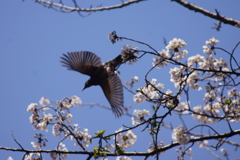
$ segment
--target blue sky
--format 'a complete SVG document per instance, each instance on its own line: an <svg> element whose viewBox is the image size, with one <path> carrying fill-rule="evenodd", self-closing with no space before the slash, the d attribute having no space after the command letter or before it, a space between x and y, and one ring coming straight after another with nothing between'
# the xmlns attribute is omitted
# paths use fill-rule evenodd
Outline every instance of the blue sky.
<svg viewBox="0 0 240 160"><path fill-rule="evenodd" d="M12 138L10 132L13 131L16 139L27 149L32 149L31 142L36 140L32 137L36 133L43 133L34 130L29 122L29 118L30 114L26 111L27 107L30 103L38 103L41 97L45 96L53 101L60 100L64 97L69 97L75 95L79 96L84 103L98 103L108 106L110 106L99 86L89 88L82 92L84 84L88 77L75 72L68 71L61 67L59 61L62 54L66 52L87 50L96 53L105 62L117 56L121 51L122 45L131 44L137 45L141 49L150 50L144 46L125 40L112 44L107 38L109 32L116 31L119 36L123 36L135 39L149 44L157 50L161 51L164 47L163 36L169 41L175 38L182 38L187 44L188 56L192 56L196 54L203 54L202 47L208 39L214 37L220 40L218 46L231 51L240 39L240 29L232 26L223 24L220 33L212 28L217 21L186 9L174 2L168 1L156 1L152 0L146 1L120 9L93 13L89 16L84 18L75 13L61 13L44 7L30 0L20 1L1 0L0 5L1 12L0 17L1 24L0 29L0 71L1 75L0 92L1 113L0 120L0 134L0 146L19 148ZM83 106L72 109L74 123L78 123L81 128L88 128L92 136L98 130L106 130L108 134L114 132L120 128L123 124L127 126L132 126L130 117L124 116L118 119L109 111L96 106L92 107L86 106ZM152 56L148 55L133 65L122 65L119 70L121 72L120 77L123 83L134 76L138 76L139 80L134 89L144 85L144 75L151 68ZM192 0L192 2L213 12L216 9L225 16L240 20L240 1L223 1L225 0L200 1ZM169 89L176 90L173 85L169 80L169 68L167 69L156 69L149 75L149 79L156 78L158 82L165 84L165 90ZM145 152L150 141L148 133L141 133L141 128L133 132L141 134L135 146L127 151L138 151ZM132 98L134 96L124 89L124 101L126 106L132 106L130 113L135 109L147 109L151 110L151 104L145 102L141 105L135 104ZM7 159L10 155L15 159L22 158L23 153L15 153L7 151L0 151L1 159ZM49 138L49 146L45 149L53 149L60 139L52 137L51 131L45 133L45 137ZM197 92L199 93L194 92L192 105L198 105L204 103L202 102L204 91ZM213 157L207 152L196 147L196 150L194 159L201 159L205 156ZM163 141L167 144L171 142L171 131L167 130L160 134ZM166 153L165 158L172 159L176 157L175 151L171 150ZM181 123L177 117L167 119L176 127ZM78 150L72 144L72 142L66 142L67 146L69 150ZM240 158L236 151L231 153L230 158ZM225 132L224 127L219 127L222 125L216 125L220 132ZM109 1L103 1L100 3L109 5L113 3ZM224 53L220 52L217 56L227 58ZM190 117L188 123L189 127L195 125L190 122L193 119ZM81 2L82 7L89 7L89 5ZM237 60L240 59L240 54L235 54ZM88 1L92 4L97 4L96 1ZM44 159L49 159L48 155L44 155ZM120 3L120 1L115 1L114 3ZM232 124L238 129L236 124Z"/></svg>

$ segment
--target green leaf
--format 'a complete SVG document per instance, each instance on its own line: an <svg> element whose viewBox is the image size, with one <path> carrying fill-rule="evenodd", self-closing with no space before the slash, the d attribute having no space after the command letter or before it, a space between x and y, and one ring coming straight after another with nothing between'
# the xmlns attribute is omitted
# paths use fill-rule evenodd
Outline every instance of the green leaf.
<svg viewBox="0 0 240 160"><path fill-rule="evenodd" d="M119 149L118 152L119 155L123 154L125 151L124 149Z"/></svg>

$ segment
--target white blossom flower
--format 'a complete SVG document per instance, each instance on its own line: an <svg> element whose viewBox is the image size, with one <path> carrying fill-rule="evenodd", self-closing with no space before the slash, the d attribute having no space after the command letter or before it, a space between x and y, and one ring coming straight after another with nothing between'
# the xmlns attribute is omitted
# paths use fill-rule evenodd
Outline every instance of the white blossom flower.
<svg viewBox="0 0 240 160"><path fill-rule="evenodd" d="M37 142L31 142L32 146L37 149L41 149L41 144Z"/></svg>
<svg viewBox="0 0 240 160"><path fill-rule="evenodd" d="M40 153L29 153L31 154L26 154L24 158L26 159L24 160L33 160L40 159L41 155Z"/></svg>
<svg viewBox="0 0 240 160"><path fill-rule="evenodd" d="M64 153L60 153L53 152L49 153L50 157L54 160L61 159L66 159L68 156L68 154ZM68 149L64 146L66 145L61 142L57 148L55 149L58 151L63 151L68 152Z"/></svg>
<svg viewBox="0 0 240 160"><path fill-rule="evenodd" d="M48 122L46 121L42 121L42 122L37 124L33 126L35 130L40 130L48 132L48 129L46 128L48 124Z"/></svg>
<svg viewBox="0 0 240 160"><path fill-rule="evenodd" d="M238 96L237 91L236 93L236 88L234 88L228 91L228 96L231 100L232 99L236 96Z"/></svg>
<svg viewBox="0 0 240 160"><path fill-rule="evenodd" d="M70 113L67 113L66 119L67 117L67 122L70 124L72 121L72 117L74 116Z"/></svg>
<svg viewBox="0 0 240 160"><path fill-rule="evenodd" d="M69 109L73 107L74 105L72 103L64 102L66 101L62 102L62 105L64 109ZM62 111L63 113L63 110Z"/></svg>
<svg viewBox="0 0 240 160"><path fill-rule="evenodd" d="M124 46L123 47L121 53L122 62L124 63L129 60L129 58L133 56L134 53L139 53L137 49L138 47L134 45L132 45L132 47L128 44ZM130 64L134 63L138 61L136 57L135 59L133 59L128 63Z"/></svg>
<svg viewBox="0 0 240 160"><path fill-rule="evenodd" d="M71 103L72 105L76 105L80 106L82 103L81 99L77 96L73 96L71 100L72 100Z"/></svg>
<svg viewBox="0 0 240 160"><path fill-rule="evenodd" d="M136 141L137 140L137 136L130 130L128 130L126 134L120 133L117 132L121 132L122 130L122 128L121 128L117 131L115 132L118 133L116 136L116 141L119 146L123 148L128 148L132 146Z"/></svg>
<svg viewBox="0 0 240 160"><path fill-rule="evenodd" d="M132 64L137 62L138 61L140 60L137 58L136 58L131 60L127 63L130 65L132 65Z"/></svg>
<svg viewBox="0 0 240 160"><path fill-rule="evenodd" d="M204 46L203 47L203 52L207 54L207 55L211 55L213 50L214 50L214 46L220 41L218 40L213 37L214 38L209 39L209 41L206 41L206 45ZM211 47L209 49L208 45L209 46ZM207 44L208 46L206 46Z"/></svg>
<svg viewBox="0 0 240 160"><path fill-rule="evenodd" d="M206 140L203 141L198 143L199 147L202 148L208 145L208 141Z"/></svg>
<svg viewBox="0 0 240 160"><path fill-rule="evenodd" d="M88 129L84 129L83 133L82 131L78 131L80 130L80 127L76 127L75 129L74 127L74 133L75 137L74 137L71 135L68 136L69 139L72 140L76 138L81 140L84 147L88 147L91 139L92 137L90 134L89 136ZM74 143L75 146L76 144L76 146L80 144L76 143Z"/></svg>
<svg viewBox="0 0 240 160"><path fill-rule="evenodd" d="M43 120L47 121L48 122L54 121L53 120L53 115L49 113L47 114L43 113Z"/></svg>
<svg viewBox="0 0 240 160"><path fill-rule="evenodd" d="M197 84L198 76L199 74L200 76L200 72L197 72L195 71L193 72L188 76L187 83L188 84L190 88L195 89L199 91L202 90L202 89L199 84L198 82Z"/></svg>
<svg viewBox="0 0 240 160"><path fill-rule="evenodd" d="M157 68L161 68L167 65L168 65L169 61L165 60L169 58L170 58L169 52L168 51L163 49L162 51L158 52L159 56L154 58L153 59L153 63L151 64Z"/></svg>
<svg viewBox="0 0 240 160"><path fill-rule="evenodd" d="M211 54L213 50L214 49L207 47L209 46L203 46L203 52L207 54L207 55L211 55Z"/></svg>
<svg viewBox="0 0 240 160"><path fill-rule="evenodd" d="M134 110L133 115L137 116L136 117L132 117L132 124L134 125L138 125L142 122L144 121L144 117L149 116L150 116L150 115L149 111L144 109L145 110Z"/></svg>
<svg viewBox="0 0 240 160"><path fill-rule="evenodd" d="M65 145L64 143L63 145L62 141L59 145L60 146L56 149L59 151L66 151L67 153L68 150ZM64 154L62 153L60 154L64 160L65 159L68 157L68 154Z"/></svg>
<svg viewBox="0 0 240 160"><path fill-rule="evenodd" d="M185 132L187 132L185 128L181 125L177 126L179 127L173 129L172 138L172 139L176 141L180 144L186 145L190 140L190 139L189 135Z"/></svg>
<svg viewBox="0 0 240 160"><path fill-rule="evenodd" d="M186 46L188 44L186 43L185 42L185 41L181 39L174 38L173 40L169 42L169 43L166 47L167 50L173 50L177 48L182 48Z"/></svg>
<svg viewBox="0 0 240 160"><path fill-rule="evenodd" d="M7 157L9 158L6 160L15 160L11 157Z"/></svg>
<svg viewBox="0 0 240 160"><path fill-rule="evenodd" d="M215 46L219 41L220 43L220 41L214 38L214 37L210 39L208 40L210 41L206 41L206 45L213 46Z"/></svg>
<svg viewBox="0 0 240 160"><path fill-rule="evenodd" d="M215 119L209 117L206 112L208 111L205 111L205 113L202 106L195 106L193 109L194 112L197 112L192 114L193 118L199 122L203 123L204 124L212 124L216 122L217 122L218 119ZM215 115L210 113L210 115L211 117ZM214 112L217 113L217 111Z"/></svg>
<svg viewBox="0 0 240 160"><path fill-rule="evenodd" d="M176 108L173 109L176 111L178 111L178 114L188 114L189 113L188 109L189 111L189 103L191 102L180 102Z"/></svg>
<svg viewBox="0 0 240 160"><path fill-rule="evenodd" d="M185 68L182 66L180 66L180 68L175 67L175 68L172 69L172 67L169 72L171 76L170 81L173 82L176 88L180 87L180 84L185 84L183 83L182 83L185 77L184 75L183 77L183 72Z"/></svg>
<svg viewBox="0 0 240 160"><path fill-rule="evenodd" d="M38 104L36 103L30 103L32 104L28 105L27 111L29 112L34 110L34 109L38 107Z"/></svg>
<svg viewBox="0 0 240 160"><path fill-rule="evenodd" d="M133 98L134 102L135 102L140 105L145 99L146 98L145 95L141 94L143 93L137 92L139 93L135 94Z"/></svg>
<svg viewBox="0 0 240 160"><path fill-rule="evenodd" d="M188 63L187 61L189 67L192 67L194 63L198 64L200 67L201 68L203 69L203 64L204 64L206 60L205 60L204 56L202 56L198 54L197 55L189 57L188 59Z"/></svg>
<svg viewBox="0 0 240 160"><path fill-rule="evenodd" d="M174 55L176 55L172 58L179 60L182 59L187 55L188 51L186 50L180 50L176 52L175 50Z"/></svg>
<svg viewBox="0 0 240 160"><path fill-rule="evenodd" d="M138 77L136 76L135 75L132 79L133 82L138 82Z"/></svg>
<svg viewBox="0 0 240 160"><path fill-rule="evenodd" d="M41 97L40 101L39 102L40 105L44 106L50 104L50 100L45 97Z"/></svg>
<svg viewBox="0 0 240 160"><path fill-rule="evenodd" d="M220 149L220 150L223 154L224 157L227 157L229 154L227 149L223 148Z"/></svg>
<svg viewBox="0 0 240 160"><path fill-rule="evenodd" d="M62 126L58 124L54 124L52 128L52 134L57 137L61 137L61 132L63 131Z"/></svg>
<svg viewBox="0 0 240 160"><path fill-rule="evenodd" d="M123 158L120 156L119 156L115 159L118 160L133 160L131 158L124 156Z"/></svg>
<svg viewBox="0 0 240 160"><path fill-rule="evenodd" d="M157 88L158 89L163 89L164 87L164 85L160 83L156 84L156 82L157 80L153 78L150 84L147 85L147 87L142 87L138 89L140 91L136 94L135 94L133 98L136 103L141 104L145 99L145 101L149 99L158 99L159 96Z"/></svg>

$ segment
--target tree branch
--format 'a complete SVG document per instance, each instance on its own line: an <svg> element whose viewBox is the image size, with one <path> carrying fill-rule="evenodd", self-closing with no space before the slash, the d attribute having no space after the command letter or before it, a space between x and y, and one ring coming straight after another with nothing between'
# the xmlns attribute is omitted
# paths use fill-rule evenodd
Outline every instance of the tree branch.
<svg viewBox="0 0 240 160"><path fill-rule="evenodd" d="M187 8L190 10L192 10L196 12L202 13L204 15L217 20L226 24L227 24L240 28L240 21L236 20L232 18L228 18L219 14L217 10L216 9L216 13L211 12L203 8L202 8L190 3L183 0L171 0L174 1Z"/></svg>
<svg viewBox="0 0 240 160"><path fill-rule="evenodd" d="M45 6L46 7L48 7L58 11L67 13L76 11L79 12L92 12L108 10L116 9L125 7L133 4L136 3L141 2L146 0L131 0L124 2L121 4L111 6L107 6L103 7L98 6L94 8L90 7L89 8L85 8L75 7L77 6L73 7L67 6L61 3L54 3L50 0L35 0L35 2L39 3ZM75 4L77 3L75 2L74 2Z"/></svg>

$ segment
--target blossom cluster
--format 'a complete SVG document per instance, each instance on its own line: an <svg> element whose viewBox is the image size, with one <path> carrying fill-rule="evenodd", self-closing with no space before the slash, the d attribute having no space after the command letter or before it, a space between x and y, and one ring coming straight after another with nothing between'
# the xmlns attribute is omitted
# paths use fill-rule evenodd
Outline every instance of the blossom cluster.
<svg viewBox="0 0 240 160"><path fill-rule="evenodd" d="M116 141L118 146L124 148L128 148L132 146L136 141L137 140L137 136L130 130L128 130L126 134L120 133L118 133L122 131L122 128L120 128L117 132L116 130L117 135L116 133Z"/></svg>
<svg viewBox="0 0 240 160"><path fill-rule="evenodd" d="M206 41L206 45L203 46L203 52L207 54L207 55L211 55L214 49L214 46L220 41L218 40L213 37L214 38L209 39L209 41ZM208 47L209 45L210 47L211 48Z"/></svg>
<svg viewBox="0 0 240 160"><path fill-rule="evenodd" d="M77 124L73 126L75 127L74 130L73 135L69 133L70 132L65 133L65 138L68 134L69 136L67 137L71 140L78 139L76 140L80 140L84 143L80 143L83 144L84 147L88 147L91 139L93 137L88 133L88 129L86 127L83 132L78 130L80 130L80 127L77 127ZM74 145L78 145L80 144L76 142ZM80 147L82 147L81 145Z"/></svg>
<svg viewBox="0 0 240 160"><path fill-rule="evenodd" d="M161 68L168 65L169 61L166 60L171 57L170 56L170 55L168 51L163 49L162 51L158 52L159 56L158 56L154 58L153 57L153 61L152 65L156 67L157 68Z"/></svg>
<svg viewBox="0 0 240 160"><path fill-rule="evenodd" d="M200 105L194 107L193 110L194 111L192 115L194 119L202 123L206 124L210 123L214 123L220 120L219 117L226 117L226 121L227 120L231 122L239 122L240 120L240 115L239 111L240 107L239 108L240 100L240 93L237 93L236 87L228 91L228 97L227 99L224 95L223 97L219 97L219 95L220 89L211 89L211 87L207 86L206 89L207 93L205 93L204 98L204 102L205 100L204 106L200 106ZM223 115L222 116L219 114L223 113Z"/></svg>
<svg viewBox="0 0 240 160"><path fill-rule="evenodd" d="M138 89L138 93L134 95L134 97L133 98L136 103L140 104L144 101L146 101L150 99L157 99L159 97L158 88L159 90L164 88L164 85L160 83L156 84L157 79L155 79L153 78L151 82L146 87L142 87Z"/></svg>
<svg viewBox="0 0 240 160"><path fill-rule="evenodd" d="M136 115L132 117L132 124L135 125L139 125L140 123L145 121L144 117L149 116L150 116L150 112L149 111L144 109L145 110L134 110L133 115Z"/></svg>
<svg viewBox="0 0 240 160"><path fill-rule="evenodd" d="M212 70L217 71L221 70L222 71L229 71L228 65L226 61L222 58L218 59L212 56L205 58L203 57L205 56L201 56L198 54L194 56L188 58L188 63L187 63L189 67L191 67L195 64L201 69L208 70ZM223 74L221 73L216 73L213 77L220 78L219 80L214 80L217 81L221 80ZM206 73L210 73L212 72L208 72Z"/></svg>
<svg viewBox="0 0 240 160"><path fill-rule="evenodd" d="M32 123L34 129L39 130L48 131L47 127L49 126L47 125L53 125L52 128L52 134L57 137L61 137L62 134L66 137L71 140L76 140L76 141L75 145L79 145L81 147L88 147L90 140L92 136L88 134L88 129L84 129L84 131L80 131L80 126L79 128L77 124L72 124L72 119L73 115L70 112L70 108L77 105L81 105L82 103L81 99L76 96L74 96L69 99L65 99L59 102L57 102L57 106L55 107L49 106L50 102L51 101L46 98L41 98L40 102L39 102L41 106L40 106L36 103L32 103L28 106L27 111L32 113L29 119L30 119L30 123ZM40 149L43 145L41 144L46 141L40 141L36 142L32 142L33 147L36 148ZM50 109L52 109L57 114L53 115L50 113L46 113L46 111ZM64 145L60 145L60 147L64 147ZM53 157L57 156L53 154L52 157ZM38 140L42 139L40 138L38 137ZM67 122L69 126L66 125ZM62 149L66 150L65 148ZM61 156L64 157L64 155ZM73 127L68 127L71 126Z"/></svg>
<svg viewBox="0 0 240 160"><path fill-rule="evenodd" d="M135 55L134 57L134 53L139 53L139 51L137 49L138 47L134 45L132 45L132 47L128 44L124 46L123 47L121 53L122 63L124 63L128 61L130 62L127 64L132 64L138 61L138 59Z"/></svg>
<svg viewBox="0 0 240 160"><path fill-rule="evenodd" d="M175 112L176 110L178 114L188 114L189 112L189 103L191 102L182 102L178 103L178 104L174 109Z"/></svg>
<svg viewBox="0 0 240 160"><path fill-rule="evenodd" d="M61 137L62 132L64 135L64 137L66 137L71 140L76 140L76 143L73 145L79 146L80 148L84 147L88 147L91 139L92 137L90 134L89 136L88 129L85 128L83 132L79 130L82 128L78 127L78 124L75 124L73 125L74 129L72 130L65 129L61 124L54 124L52 128L52 134L57 137Z"/></svg>
<svg viewBox="0 0 240 160"><path fill-rule="evenodd" d="M186 144L190 141L190 137L189 136L187 133L186 129L181 125L177 126L179 127L173 129L172 138L172 139L176 141L180 144L186 145L184 144Z"/></svg>
<svg viewBox="0 0 240 160"><path fill-rule="evenodd" d="M204 124L210 124L208 123L212 124L218 121L218 119L215 119L214 116L217 117L216 115L211 115L210 113L214 112L218 114L219 112L219 110L217 108L213 109L212 110L210 105L208 105L204 107L203 107L199 105L197 107L196 105L193 109L194 113L192 114L193 118L199 122L203 123ZM210 112L206 112L207 109Z"/></svg>
<svg viewBox="0 0 240 160"><path fill-rule="evenodd" d="M61 153L52 152L50 153L49 154L52 159L52 160L65 159L69 156L67 155L69 154ZM58 151L63 151L68 152L68 150L65 145L65 143L64 145L61 141L61 143L59 143L58 147L55 149Z"/></svg>
<svg viewBox="0 0 240 160"><path fill-rule="evenodd" d="M234 88L228 91L228 99L225 99L225 100L223 107L224 113L227 118L225 119L231 122L240 122L240 93L239 91L238 93L236 88Z"/></svg>
<svg viewBox="0 0 240 160"><path fill-rule="evenodd" d="M185 50L179 50L181 49L187 45L187 43L185 43L185 41L181 39L174 38L173 40L169 42L169 43L166 47L167 50L174 50L174 56L173 58L177 60L183 59L186 55L188 52L188 51L184 49Z"/></svg>
<svg viewBox="0 0 240 160"><path fill-rule="evenodd" d="M37 149L42 149L40 148L45 147L47 142L48 142L47 138L42 138L45 136L42 134L37 134L33 137L35 138L39 141L35 142L31 142L32 146Z"/></svg>

